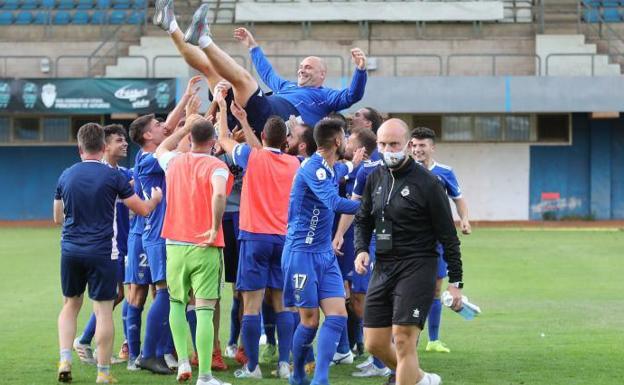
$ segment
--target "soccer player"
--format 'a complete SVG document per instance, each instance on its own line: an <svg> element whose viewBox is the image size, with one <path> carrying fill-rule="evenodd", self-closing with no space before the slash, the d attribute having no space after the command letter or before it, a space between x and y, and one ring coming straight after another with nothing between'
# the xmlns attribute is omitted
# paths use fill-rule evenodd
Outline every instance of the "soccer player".
<svg viewBox="0 0 624 385"><path fill-rule="evenodd" d="M367 78L366 71L366 55L358 48L352 48L351 54L356 66L350 88L341 90L332 89L323 87L327 72L326 64L319 57L306 57L299 66L297 83L287 81L277 75L248 30L241 28L235 30L234 37L249 49L254 66L262 81L273 91L273 95L268 96L263 93L254 77L212 41L208 22L209 4L202 4L193 17L192 22L184 36L179 29L173 11L173 0L157 0L153 22L169 33L178 49L189 65L205 75L213 88L221 78L232 84L235 102L247 110L250 124L258 134L270 116L276 115L287 121L290 115L301 116L304 122L313 126L330 112L346 109L363 98ZM185 45L184 41L192 46L199 46L199 49Z"/></svg>
<svg viewBox="0 0 624 385"><path fill-rule="evenodd" d="M118 295L115 301L114 306L123 301L124 295L125 261L127 253L127 242L129 227L129 212L122 200L118 199L116 203L113 250L118 256L119 265L117 274L118 284ZM130 181L131 177L129 170L118 165L119 161L127 156L127 150L128 144L126 140L126 132L122 125L109 125L104 127L105 139L106 144L103 162L118 170ZM81 336L75 339L73 346L81 361L90 364L95 364L95 360L91 349L91 342L95 333L96 325L96 319L95 314L92 314ZM124 336L127 336L125 325L125 321L127 312L127 303L124 302L122 313Z"/></svg>
<svg viewBox="0 0 624 385"><path fill-rule="evenodd" d="M417 162L436 175L443 185L448 195L454 203L458 214L460 218L460 225L462 233L467 235L471 233L471 227L468 218L468 211L466 202L462 195L461 189L452 168L437 162L432 157L435 150L435 132L429 128L425 127L417 127L412 132L412 137L410 141L411 154ZM447 265L443 257L443 251L442 246L438 243L437 250L440 255L438 259L438 269L435 294L434 300L429 313L428 322L428 329L429 341L426 347L426 351L450 353L450 349L443 343L439 339L439 335L442 307L440 298L442 282L447 275Z"/></svg>
<svg viewBox="0 0 624 385"><path fill-rule="evenodd" d="M365 128L370 130L376 134L379 127L383 122L383 118L379 112L375 109L371 107L365 107L361 108L354 113L351 119L351 123L352 129Z"/></svg>
<svg viewBox="0 0 624 385"><path fill-rule="evenodd" d="M64 300L64 305L58 320L60 351L60 360L57 379L62 382L71 382L72 345L76 332L76 320L82 304L85 289L88 283L89 296L93 301L96 324L95 334L97 349L97 383L112 383L117 381L110 375L110 364L114 332L112 317L113 304L117 294L119 262L117 252L113 250L114 239L115 205L117 198L139 215L148 215L162 199L162 192L158 187L151 190L151 199L143 201L134 194L127 177L116 169L101 162L106 146L102 126L89 122L80 128L77 135L79 151L82 161L65 170L59 178L54 201L54 221L63 225L61 244L61 283Z"/></svg>
<svg viewBox="0 0 624 385"><path fill-rule="evenodd" d="M311 156L316 152L317 148L313 135L313 127L304 123L300 123L293 119L289 119L287 125L289 128L287 138L287 147L286 152L290 155L297 156L301 161Z"/></svg>
<svg viewBox="0 0 624 385"><path fill-rule="evenodd" d="M294 320L292 312L283 308L282 299L283 278L281 264L282 253L286 234L289 196L293 179L301 162L295 157L284 153L280 150L286 143L286 125L282 119L275 116L268 119L261 134L262 144L258 143L256 136L248 122L246 111L234 105L230 109L239 121L244 132L247 143L240 144L229 137L229 130L220 128L219 143L226 152L231 153L235 163L244 170L240 212L240 256L237 278L237 290L242 292L244 309L241 332L243 341L249 362L234 373L237 378L263 378L258 364L259 356L259 343L261 332L261 318L260 313L266 288L270 288L271 304L275 313L275 321L279 343L278 374L279 378L288 378L290 374L289 359ZM216 92L221 112L221 121L227 119L225 101L221 92Z"/></svg>
<svg viewBox="0 0 624 385"><path fill-rule="evenodd" d="M334 120L322 120L314 127L314 138L319 150L303 162L295 178L290 196L288 220L288 231L282 259L282 266L284 274L284 306L298 306L301 319L293 338L293 354L294 368L289 382L293 385L308 384L304 367L305 357L316 334L319 324L319 307L323 310L325 320L319 334L317 346L318 352L312 384L324 385L329 383L328 376L329 366L335 353L342 331L346 326L345 292L341 272L332 248L331 235L334 212L354 214L359 207L359 203L338 196L338 180L351 170L346 167L337 167L336 163L345 148L346 141L342 123Z"/></svg>

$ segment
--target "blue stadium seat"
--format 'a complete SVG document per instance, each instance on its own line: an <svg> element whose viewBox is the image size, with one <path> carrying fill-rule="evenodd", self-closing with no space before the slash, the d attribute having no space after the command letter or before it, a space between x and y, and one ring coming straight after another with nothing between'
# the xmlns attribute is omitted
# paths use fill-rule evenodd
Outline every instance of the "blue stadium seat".
<svg viewBox="0 0 624 385"><path fill-rule="evenodd" d="M602 0L602 6L605 7L617 7L619 4L619 0Z"/></svg>
<svg viewBox="0 0 624 385"><path fill-rule="evenodd" d="M0 11L0 25L9 25L13 23L13 13L11 12L4 11Z"/></svg>
<svg viewBox="0 0 624 385"><path fill-rule="evenodd" d="M589 7L597 8L598 7L601 5L601 0L583 0L583 4Z"/></svg>
<svg viewBox="0 0 624 385"><path fill-rule="evenodd" d="M49 24L50 16L50 12L48 11L40 11L35 14L35 16L33 22L33 24L40 25L44 25Z"/></svg>
<svg viewBox="0 0 624 385"><path fill-rule="evenodd" d="M50 9L55 7L56 1L57 0L42 0L42 7Z"/></svg>
<svg viewBox="0 0 624 385"><path fill-rule="evenodd" d="M106 23L106 13L103 11L95 11L92 15L91 20L91 24L101 25Z"/></svg>
<svg viewBox="0 0 624 385"><path fill-rule="evenodd" d="M136 11L131 13L127 20L127 24L137 24L135 25L142 24L145 20L145 12L140 11Z"/></svg>
<svg viewBox="0 0 624 385"><path fill-rule="evenodd" d="M15 19L14 23L20 25L26 25L31 24L33 20L33 16L31 12L27 11L23 11L18 13Z"/></svg>
<svg viewBox="0 0 624 385"><path fill-rule="evenodd" d="M101 9L107 9L111 7L111 0L96 0L96 8Z"/></svg>
<svg viewBox="0 0 624 385"><path fill-rule="evenodd" d="M120 24L124 24L126 21L126 12L122 10L115 10L110 13L109 22L111 24L119 25Z"/></svg>
<svg viewBox="0 0 624 385"><path fill-rule="evenodd" d="M590 10L585 10L583 13L583 20L587 23L598 23L600 20L600 13L599 9L592 9Z"/></svg>
<svg viewBox="0 0 624 385"><path fill-rule="evenodd" d="M130 0L113 0L113 8L116 9L129 9L131 4L130 5Z"/></svg>
<svg viewBox="0 0 624 385"><path fill-rule="evenodd" d="M73 16L72 23L72 24L81 25L89 24L89 16L88 12L84 11L76 11Z"/></svg>
<svg viewBox="0 0 624 385"><path fill-rule="evenodd" d="M39 5L39 1L35 0L22 0L20 8L24 10L36 9Z"/></svg>
<svg viewBox="0 0 624 385"><path fill-rule="evenodd" d="M18 9L19 5L19 0L4 0L1 7L4 10L14 10Z"/></svg>
<svg viewBox="0 0 624 385"><path fill-rule="evenodd" d="M59 11L57 12L56 12L52 20L52 23L58 25L66 25L70 23L71 21L71 16L69 12L65 11Z"/></svg>
<svg viewBox="0 0 624 385"><path fill-rule="evenodd" d="M59 0L57 7L57 9L73 9L75 4L73 0Z"/></svg>
<svg viewBox="0 0 624 385"><path fill-rule="evenodd" d="M78 0L77 7L77 9L90 9L94 8L94 1L92 0Z"/></svg>
<svg viewBox="0 0 624 385"><path fill-rule="evenodd" d="M604 8L603 11L603 18L605 22L612 23L619 22L621 21L621 17L619 11L620 10L616 7L614 8Z"/></svg>
<svg viewBox="0 0 624 385"><path fill-rule="evenodd" d="M146 0L134 0L132 4L132 7L136 9L144 9L146 6Z"/></svg>

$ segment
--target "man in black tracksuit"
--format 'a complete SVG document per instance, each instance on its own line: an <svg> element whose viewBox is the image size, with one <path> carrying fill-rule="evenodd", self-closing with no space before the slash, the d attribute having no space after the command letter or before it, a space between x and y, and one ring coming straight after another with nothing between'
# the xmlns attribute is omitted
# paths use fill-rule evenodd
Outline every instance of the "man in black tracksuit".
<svg viewBox="0 0 624 385"><path fill-rule="evenodd" d="M376 259L365 303L364 325L366 349L396 371L397 385L436 385L442 382L438 375L424 372L419 369L416 345L434 297L438 255L435 243L440 242L444 249L444 258L448 265L449 291L453 297L453 309L459 309L461 305L462 266L458 240L447 195L437 178L407 155L406 149L409 138L409 130L406 124L398 119L389 119L378 130L378 148L387 167L380 167L368 177L360 207L355 219L356 272L363 274L369 266L368 248L373 235L376 241Z"/></svg>

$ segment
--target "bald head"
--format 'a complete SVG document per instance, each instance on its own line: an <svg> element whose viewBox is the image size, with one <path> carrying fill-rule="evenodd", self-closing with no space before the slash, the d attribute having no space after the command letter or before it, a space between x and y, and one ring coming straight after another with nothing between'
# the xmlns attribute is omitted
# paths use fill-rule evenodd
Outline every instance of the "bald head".
<svg viewBox="0 0 624 385"><path fill-rule="evenodd" d="M297 74L298 76L298 85L301 87L318 87L322 86L326 77L327 70L327 66L324 60L315 56L311 56L305 58L300 64Z"/></svg>
<svg viewBox="0 0 624 385"><path fill-rule="evenodd" d="M381 152L389 151L394 152L400 151L404 149L410 138L410 132L409 128L405 122L399 119L394 118L386 121L380 126L377 135L378 150Z"/></svg>

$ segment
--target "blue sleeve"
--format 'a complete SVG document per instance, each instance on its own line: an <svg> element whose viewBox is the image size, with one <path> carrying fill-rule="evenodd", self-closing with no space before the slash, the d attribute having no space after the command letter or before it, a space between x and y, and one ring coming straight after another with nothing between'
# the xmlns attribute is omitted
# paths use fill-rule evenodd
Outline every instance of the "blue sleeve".
<svg viewBox="0 0 624 385"><path fill-rule="evenodd" d="M363 195L366 182L367 174L364 167L363 167L358 170L358 171L352 193L361 197Z"/></svg>
<svg viewBox="0 0 624 385"><path fill-rule="evenodd" d="M55 192L55 200L61 200L62 198L62 187L64 172L59 178Z"/></svg>
<svg viewBox="0 0 624 385"><path fill-rule="evenodd" d="M149 154L140 160L141 171L143 175L147 174L160 173L164 173L164 171L159 164L157 159L153 154Z"/></svg>
<svg viewBox="0 0 624 385"><path fill-rule="evenodd" d="M301 170L303 178L308 186L321 202L323 202L329 209L338 213L351 214L355 214L359 208L360 204L359 201L353 201L339 196L338 191L327 175L325 168L321 167L314 170L314 166L310 167L305 167Z"/></svg>
<svg viewBox="0 0 624 385"><path fill-rule="evenodd" d="M334 171L336 174L337 181L347 176L350 172L349 168L345 163L339 162L334 165Z"/></svg>
<svg viewBox="0 0 624 385"><path fill-rule="evenodd" d="M445 174L445 188L447 193L451 198L455 199L460 198L462 194L460 186L454 173L452 170L448 170Z"/></svg>
<svg viewBox="0 0 624 385"><path fill-rule="evenodd" d="M247 168L249 159L252 149L247 143L242 143L235 146L232 153L232 158L235 165L240 167L244 170Z"/></svg>
<svg viewBox="0 0 624 385"><path fill-rule="evenodd" d="M257 72L261 79L269 88L275 92L278 91L290 83L290 82L280 77L275 71L270 63L265 56L261 48L258 46L250 50L250 54L252 62Z"/></svg>
<svg viewBox="0 0 624 385"><path fill-rule="evenodd" d="M123 200L131 197L134 193L133 189L129 182L126 175L121 171L114 172L115 184L119 198Z"/></svg>
<svg viewBox="0 0 624 385"><path fill-rule="evenodd" d="M361 100L364 95L365 88L367 80L367 74L366 70L355 69L350 87L342 90L329 90L327 97L328 104L332 110L337 111L347 108Z"/></svg>

